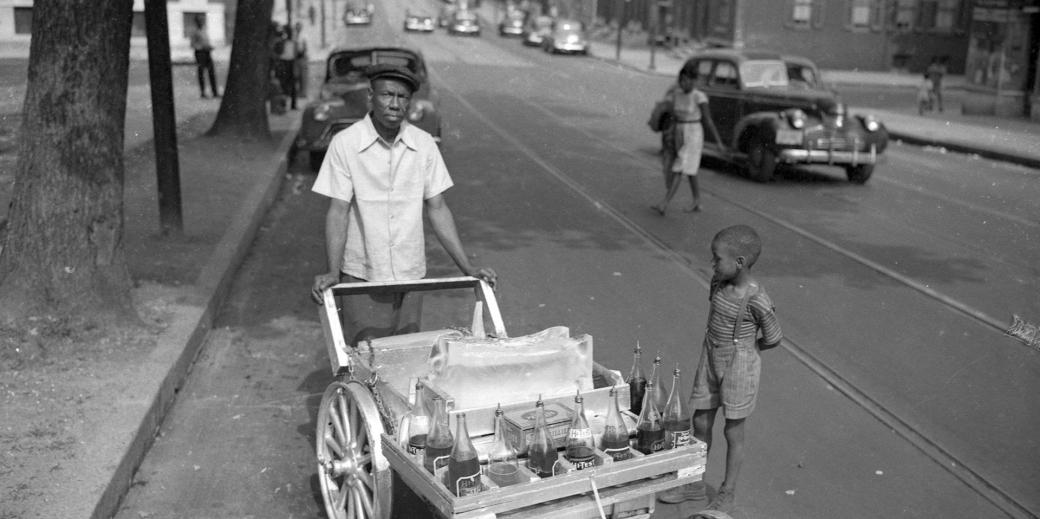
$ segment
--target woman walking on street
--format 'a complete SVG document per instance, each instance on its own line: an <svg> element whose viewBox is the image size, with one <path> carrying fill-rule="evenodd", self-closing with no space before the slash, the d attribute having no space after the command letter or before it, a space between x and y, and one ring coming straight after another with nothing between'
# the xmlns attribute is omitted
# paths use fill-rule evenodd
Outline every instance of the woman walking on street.
<svg viewBox="0 0 1040 519"><path fill-rule="evenodd" d="M678 79L678 88L670 89L665 98L671 102L674 125L674 138L666 140L665 176L668 181L668 187L662 201L650 207L661 216L665 215L668 205L676 193L684 177L688 180L693 198L692 203L687 212L700 212L700 196L697 178L703 147L705 125L708 129L724 154L726 147L720 137L710 113L707 95L695 88L697 72L692 63L687 63L680 71Z"/></svg>

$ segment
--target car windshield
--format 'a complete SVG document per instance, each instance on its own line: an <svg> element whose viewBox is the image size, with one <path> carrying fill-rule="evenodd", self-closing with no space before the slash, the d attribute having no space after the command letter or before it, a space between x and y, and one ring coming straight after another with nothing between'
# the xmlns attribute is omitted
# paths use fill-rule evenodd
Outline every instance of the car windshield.
<svg viewBox="0 0 1040 519"><path fill-rule="evenodd" d="M563 33L575 33L581 31L581 25L579 22L567 21L562 21L557 23L556 30Z"/></svg>
<svg viewBox="0 0 1040 519"><path fill-rule="evenodd" d="M333 56L330 60L329 67L331 80L338 83L349 83L367 81L365 74L367 67L377 64L387 64L406 67L411 71L422 77L422 73L419 69L419 63L414 55L399 51L376 51L361 54L355 53L345 53Z"/></svg>
<svg viewBox="0 0 1040 519"><path fill-rule="evenodd" d="M552 18L546 17L540 17L534 20L534 24L536 28L542 29L549 28L552 24L553 21Z"/></svg>
<svg viewBox="0 0 1040 519"><path fill-rule="evenodd" d="M456 20L460 21L471 22L476 20L476 16L474 13L466 11L467 12L458 12L455 16Z"/></svg>
<svg viewBox="0 0 1040 519"><path fill-rule="evenodd" d="M817 79L815 71L812 67L799 64L789 63L787 65L787 69L790 82L799 86L813 88L817 86Z"/></svg>
<svg viewBox="0 0 1040 519"><path fill-rule="evenodd" d="M743 62L740 66L740 75L745 87L785 87L789 85L789 80L785 64L779 60L750 60Z"/></svg>

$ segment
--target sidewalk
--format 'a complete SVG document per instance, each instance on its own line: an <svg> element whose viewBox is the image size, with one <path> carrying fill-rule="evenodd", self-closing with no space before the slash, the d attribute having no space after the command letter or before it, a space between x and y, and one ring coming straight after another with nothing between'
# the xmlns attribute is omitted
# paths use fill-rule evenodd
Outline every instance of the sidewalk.
<svg viewBox="0 0 1040 519"><path fill-rule="evenodd" d="M922 116L895 111L870 108L853 107L854 110L874 113L884 122L892 138L913 144L941 147L952 151L973 154L1040 169L1040 123L1026 120L985 116L968 116L949 111L945 113ZM591 40L590 55L606 61L616 63L647 73L676 77L688 54L660 48L653 53L654 69L650 69L651 53L649 47L636 48L622 46L619 61L616 44ZM825 70L821 72L825 83L832 85L840 91L843 85L870 85L895 88L914 88L919 79L916 75L880 72ZM951 90L963 89L963 77L951 76L946 83Z"/></svg>
<svg viewBox="0 0 1040 519"><path fill-rule="evenodd" d="M9 448L0 453L0 517L111 517L184 380L262 220L279 191L287 166L287 155L300 123L299 110L269 117L272 139L253 143L202 135L212 124L220 101L199 98L192 70L174 77L184 236L160 238L149 87L135 84L129 89L125 135L124 228L125 251L133 280L135 305L150 328L143 337L126 337L103 346L83 345L65 356L61 344L39 361L0 373L0 422ZM6 216L11 182L0 182L0 221ZM226 61L217 65L223 84Z"/></svg>

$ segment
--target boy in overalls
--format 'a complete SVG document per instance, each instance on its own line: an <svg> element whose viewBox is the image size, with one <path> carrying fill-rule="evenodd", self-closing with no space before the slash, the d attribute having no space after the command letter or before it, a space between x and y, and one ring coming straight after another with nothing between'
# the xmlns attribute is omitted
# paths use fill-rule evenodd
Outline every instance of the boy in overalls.
<svg viewBox="0 0 1040 519"><path fill-rule="evenodd" d="M711 245L713 273L710 294L710 308L707 328L689 405L694 409L693 423L695 436L711 449L712 429L718 409L723 407L727 447L725 476L717 494L706 508L728 512L732 508L736 482L744 457L744 424L755 407L760 375L760 351L780 345L782 334L772 301L749 271L761 253L761 239L751 227L737 224L716 233ZM686 485L659 495L659 500L669 503L705 499L704 481Z"/></svg>

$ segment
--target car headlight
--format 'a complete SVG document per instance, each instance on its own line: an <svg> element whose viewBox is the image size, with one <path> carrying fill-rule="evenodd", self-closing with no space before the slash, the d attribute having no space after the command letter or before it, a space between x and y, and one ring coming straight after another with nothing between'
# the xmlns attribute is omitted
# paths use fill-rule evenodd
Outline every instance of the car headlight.
<svg viewBox="0 0 1040 519"><path fill-rule="evenodd" d="M870 114L862 117L863 125L867 131L872 132L876 132L881 128L881 124L874 115Z"/></svg>
<svg viewBox="0 0 1040 519"><path fill-rule="evenodd" d="M313 115L314 120L319 121L325 121L329 119L331 110L335 107L342 106L346 103L341 99L335 99L319 103L315 108Z"/></svg>
<svg viewBox="0 0 1040 519"><path fill-rule="evenodd" d="M408 120L413 123L421 120L427 112L431 113L435 110L433 104L428 100L415 100L411 106L408 115Z"/></svg>
<svg viewBox="0 0 1040 519"><path fill-rule="evenodd" d="M801 129L805 127L807 116L803 110L795 108L786 110L783 113L789 124L792 128Z"/></svg>

